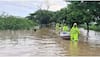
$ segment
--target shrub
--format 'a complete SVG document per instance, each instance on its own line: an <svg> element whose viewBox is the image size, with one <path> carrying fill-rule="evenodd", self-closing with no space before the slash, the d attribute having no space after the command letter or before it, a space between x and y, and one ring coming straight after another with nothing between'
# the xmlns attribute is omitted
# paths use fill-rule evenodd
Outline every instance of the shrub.
<svg viewBox="0 0 100 57"><path fill-rule="evenodd" d="M0 29L3 30L11 29L12 30L25 29L30 29L32 28L37 24L31 20L25 19L26 18L21 18L10 16L8 17L0 17Z"/></svg>

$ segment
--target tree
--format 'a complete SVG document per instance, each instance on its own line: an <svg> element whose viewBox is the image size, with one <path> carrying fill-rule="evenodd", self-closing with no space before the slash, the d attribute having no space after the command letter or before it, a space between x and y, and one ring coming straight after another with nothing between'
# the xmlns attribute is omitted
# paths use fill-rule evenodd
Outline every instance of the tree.
<svg viewBox="0 0 100 57"><path fill-rule="evenodd" d="M86 2L77 1L75 2L70 2L72 3L68 5L67 10L68 8L67 13L67 18L70 23L77 22L79 24L86 23L87 27L87 36L89 32L89 23L91 22L98 21L99 18L97 17L100 17L99 13L100 15L100 2L92 2L84 1ZM97 18L98 18L98 19L97 20Z"/></svg>
<svg viewBox="0 0 100 57"><path fill-rule="evenodd" d="M53 16L53 12L52 11L44 10L39 10L34 13L32 13L28 16L27 17L27 18L36 22L37 22L37 20L40 25L43 24L49 24L50 22L51 20L52 22L51 17Z"/></svg>

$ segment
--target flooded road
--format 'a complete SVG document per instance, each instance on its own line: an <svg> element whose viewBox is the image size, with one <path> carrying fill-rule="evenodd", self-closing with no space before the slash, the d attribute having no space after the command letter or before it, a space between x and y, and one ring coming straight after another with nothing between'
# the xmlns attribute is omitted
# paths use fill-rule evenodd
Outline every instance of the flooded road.
<svg viewBox="0 0 100 57"><path fill-rule="evenodd" d="M14 56L12 57L17 56L28 56L26 57L34 56L32 57L37 56L57 56L61 57L68 56L76 56L81 55L82 57L82 55L86 56L90 56L95 55L93 56L100 55L99 52L100 54L100 47L95 47L97 46L91 47L92 44L91 44L87 42L81 41L77 42L73 42L68 40L64 40L62 39L54 33L54 31L46 29L40 29L42 30L37 30L39 31L35 32L32 30L22 30L12 31L8 30L4 31L0 31L0 56ZM81 36L80 38L82 38Z"/></svg>
<svg viewBox="0 0 100 57"><path fill-rule="evenodd" d="M92 31L94 30L89 30L89 36L87 41L89 45L90 44L91 47L100 47L100 32ZM83 40L86 41L86 38L87 30L85 30L82 28L80 29L83 35L84 36L85 36Z"/></svg>

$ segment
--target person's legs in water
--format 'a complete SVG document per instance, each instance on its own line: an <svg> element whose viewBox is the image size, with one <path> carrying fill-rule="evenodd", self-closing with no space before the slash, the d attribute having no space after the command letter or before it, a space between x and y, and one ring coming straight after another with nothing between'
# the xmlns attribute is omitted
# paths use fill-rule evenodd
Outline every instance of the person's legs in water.
<svg viewBox="0 0 100 57"><path fill-rule="evenodd" d="M72 33L71 35L71 41L75 40L74 39L74 35Z"/></svg>

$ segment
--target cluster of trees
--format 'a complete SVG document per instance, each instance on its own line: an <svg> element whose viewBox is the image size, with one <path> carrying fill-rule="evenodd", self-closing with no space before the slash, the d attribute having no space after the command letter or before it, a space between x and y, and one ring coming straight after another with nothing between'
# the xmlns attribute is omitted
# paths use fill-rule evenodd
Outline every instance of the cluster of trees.
<svg viewBox="0 0 100 57"><path fill-rule="evenodd" d="M31 20L30 20L23 18L12 16L2 16L1 14L0 19L0 30L7 30L11 29L12 30L25 29L30 29L34 27L35 24L36 26L36 23Z"/></svg>
<svg viewBox="0 0 100 57"><path fill-rule="evenodd" d="M54 12L46 10L38 10L37 12L33 13L32 13L28 16L26 17L28 18L37 22L37 21L41 24L47 24L53 22L57 22L62 23L63 21L64 19L65 21L65 23L69 24L71 27L73 23L76 22L79 24L83 24L86 23L87 27L88 30L89 28L89 23L93 22L97 22L95 23L100 24L100 2L95 2L97 1L92 2L84 1L85 2L77 1L73 1L75 2L70 2L70 4L68 4L68 6L64 8L59 11Z"/></svg>
<svg viewBox="0 0 100 57"><path fill-rule="evenodd" d="M86 2L71 2L71 4L69 4L67 9L68 13L67 11L68 16L67 14L68 21L69 19L70 21L80 23L78 24L86 23L87 27L88 30L89 28L89 23L94 22L98 23L99 25L100 23L100 2L88 2L84 1Z"/></svg>

